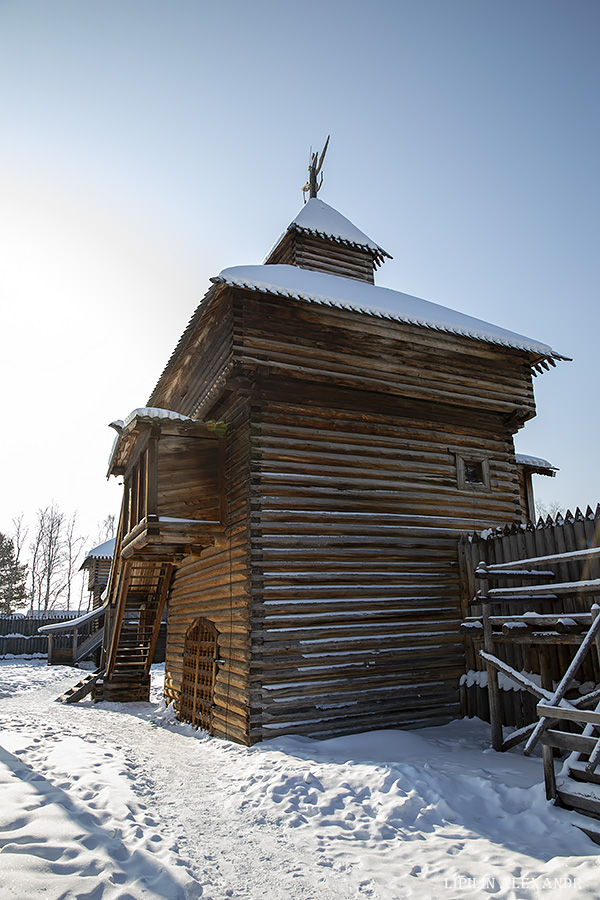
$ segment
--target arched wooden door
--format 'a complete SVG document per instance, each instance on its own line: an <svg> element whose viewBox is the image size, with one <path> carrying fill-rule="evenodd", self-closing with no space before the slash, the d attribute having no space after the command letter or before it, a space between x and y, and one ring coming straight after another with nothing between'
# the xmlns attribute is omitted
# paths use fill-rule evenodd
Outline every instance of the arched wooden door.
<svg viewBox="0 0 600 900"><path fill-rule="evenodd" d="M214 625L204 618L198 618L191 624L186 633L183 658L183 669L178 718L182 721L204 729L212 734L214 701L214 688L216 672L218 634Z"/></svg>

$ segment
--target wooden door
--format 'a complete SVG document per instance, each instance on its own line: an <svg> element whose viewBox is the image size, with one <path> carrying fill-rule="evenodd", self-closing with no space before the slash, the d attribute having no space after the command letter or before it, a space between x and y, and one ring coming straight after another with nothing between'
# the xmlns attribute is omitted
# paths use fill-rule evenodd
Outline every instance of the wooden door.
<svg viewBox="0 0 600 900"><path fill-rule="evenodd" d="M186 633L183 660L183 670L178 717L182 722L186 722L212 733L214 701L214 687L216 671L218 634L214 625L204 618L197 618L189 627Z"/></svg>

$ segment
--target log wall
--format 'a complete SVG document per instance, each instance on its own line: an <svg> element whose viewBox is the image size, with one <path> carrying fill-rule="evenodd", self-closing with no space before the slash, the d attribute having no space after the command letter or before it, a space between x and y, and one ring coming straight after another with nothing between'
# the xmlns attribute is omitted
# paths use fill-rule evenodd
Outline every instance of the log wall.
<svg viewBox="0 0 600 900"><path fill-rule="evenodd" d="M208 548L198 557L187 557L175 572L168 603L168 631L166 661L165 696L177 704L182 679L183 651L186 630L198 616L202 616L214 624L219 634L218 643L219 662L216 675L213 726L215 735L249 743L248 697L249 655L248 523L249 499L247 489L249 478L249 407L245 398L232 398L221 414L227 418L228 426L225 442L226 541L217 548Z"/></svg>
<svg viewBox="0 0 600 900"><path fill-rule="evenodd" d="M158 497L157 510L159 515L181 518L216 521L220 521L221 513L219 474L219 453L218 442L213 438L184 437L180 435L166 435L158 442L157 491Z"/></svg>
<svg viewBox="0 0 600 900"><path fill-rule="evenodd" d="M166 675L166 698L178 701L185 631L198 615L207 618L219 631L219 661L215 692L215 733L247 743L291 731L322 736L394 725L413 726L440 723L460 714L458 683L464 667L457 541L461 531L522 518L512 434L535 411L528 354L479 341L325 305L221 287L199 309L149 403L228 423L222 486L229 537L225 544L184 560L176 571L170 594ZM487 484L459 484L460 459L485 459Z"/></svg>
<svg viewBox="0 0 600 900"><path fill-rule="evenodd" d="M444 332L325 305L240 291L235 296L234 363L250 372L267 365L271 375L346 387L381 395L393 395L494 412L507 416L518 415L521 424L536 413L528 353Z"/></svg>
<svg viewBox="0 0 600 900"><path fill-rule="evenodd" d="M271 380L264 384L253 415L252 476L252 738L261 739L291 731L321 736L397 725L416 726L441 723L459 714L459 679L464 670L457 544L462 522L512 521L519 512L517 477L511 433L496 414L469 415L463 410L331 388L304 385L299 400L297 383ZM456 450L468 452L483 448L489 458L490 488L457 490Z"/></svg>
<svg viewBox="0 0 600 900"><path fill-rule="evenodd" d="M279 245L269 255L265 263L292 265L339 276L353 278L374 284L374 254L365 249L348 245L299 231L293 230L286 234Z"/></svg>
<svg viewBox="0 0 600 900"><path fill-rule="evenodd" d="M196 418L198 407L209 401L211 397L217 397L231 368L232 358L232 322L233 312L228 293L212 287L197 309L172 356L157 386L148 401L148 405L173 410Z"/></svg>

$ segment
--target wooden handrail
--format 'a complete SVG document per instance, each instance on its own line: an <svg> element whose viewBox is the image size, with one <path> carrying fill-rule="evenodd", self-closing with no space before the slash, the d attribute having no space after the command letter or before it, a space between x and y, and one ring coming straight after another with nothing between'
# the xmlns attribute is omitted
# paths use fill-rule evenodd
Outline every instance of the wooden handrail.
<svg viewBox="0 0 600 900"><path fill-rule="evenodd" d="M39 634L51 634L68 633L79 628L81 626L97 619L103 616L108 605L108 600L106 600L102 607L93 610L77 618L71 619L64 623L41 626L37 629Z"/></svg>
<svg viewBox="0 0 600 900"><path fill-rule="evenodd" d="M480 563L478 567L482 567L482 571L493 572L501 572L504 570L513 568L517 565L522 566L541 564L552 562L563 562L574 561L581 559L600 557L600 547L588 548L576 551L524 559L519 559L511 562L488 565L484 563Z"/></svg>

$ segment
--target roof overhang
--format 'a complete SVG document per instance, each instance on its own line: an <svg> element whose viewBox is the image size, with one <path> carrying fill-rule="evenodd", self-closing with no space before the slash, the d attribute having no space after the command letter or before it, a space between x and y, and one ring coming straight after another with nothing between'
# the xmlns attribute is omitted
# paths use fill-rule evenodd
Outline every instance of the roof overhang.
<svg viewBox="0 0 600 900"><path fill-rule="evenodd" d="M539 474L551 477L554 477L557 471L559 471L557 467L553 466L548 460L538 457L522 454L516 454L516 462L519 467L528 472L535 474Z"/></svg>
<svg viewBox="0 0 600 900"><path fill-rule="evenodd" d="M286 265L263 265L226 268L217 276L210 279L214 283L319 304L334 306L381 318L460 335L473 339L529 352L532 367L541 372L555 365L555 361L569 359L554 351L549 345L438 304L390 289L351 279Z"/></svg>
<svg viewBox="0 0 600 900"><path fill-rule="evenodd" d="M206 433L207 429L206 425L191 418L170 410L148 407L134 409L125 420L116 420L109 425L118 432L110 454L107 476L123 474L127 466L136 444L142 433L147 433L155 429L158 434L167 431L171 434L177 434L195 436Z"/></svg>

